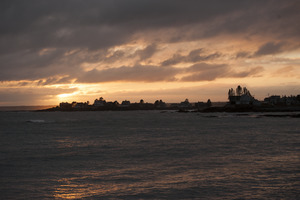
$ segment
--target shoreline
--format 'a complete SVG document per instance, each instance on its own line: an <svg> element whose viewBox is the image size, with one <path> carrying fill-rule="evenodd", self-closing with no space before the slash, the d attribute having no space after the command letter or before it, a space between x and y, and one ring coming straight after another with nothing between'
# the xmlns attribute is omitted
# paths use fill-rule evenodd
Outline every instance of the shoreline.
<svg viewBox="0 0 300 200"><path fill-rule="evenodd" d="M270 107L252 106L225 106L223 107L212 107L202 110L201 112L209 113L218 112L226 112L230 113L241 112L296 112L300 111L300 106L278 106Z"/></svg>
<svg viewBox="0 0 300 200"><path fill-rule="evenodd" d="M59 107L47 108L49 109L34 110L32 111L39 112L70 112L93 111L147 111L148 110L166 111L170 110L180 112L194 112L209 113L222 112L229 113L252 112L300 112L300 106L281 106L265 107L257 106L241 105L237 106L225 105L227 106L219 107L215 107L193 108L188 108L168 107L163 108L143 107L93 107L78 109L79 108L74 108L64 109Z"/></svg>

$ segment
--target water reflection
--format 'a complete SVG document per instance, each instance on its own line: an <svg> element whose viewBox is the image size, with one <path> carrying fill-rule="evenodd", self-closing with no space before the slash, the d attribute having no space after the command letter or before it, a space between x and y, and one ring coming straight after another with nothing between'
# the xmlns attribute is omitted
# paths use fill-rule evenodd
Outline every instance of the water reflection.
<svg viewBox="0 0 300 200"><path fill-rule="evenodd" d="M61 199L76 199L92 197L113 197L131 195L142 195L151 194L154 192L166 190L178 190L187 189L196 184L200 179L205 179L209 176L213 176L213 174L207 174L207 171L203 170L192 170L184 171L177 168L172 168L164 169L159 165L154 164L149 166L141 166L140 168L134 167L102 171L86 172L78 174L74 173L72 178L63 178L58 180L58 185L55 189L54 197Z"/></svg>
<svg viewBox="0 0 300 200"><path fill-rule="evenodd" d="M256 157L253 158L251 163L241 160L237 163L232 163L230 158L225 161L199 160L194 163L193 168L187 168L182 165L188 161L183 159L181 164L169 163L160 164L156 163L149 164L133 163L115 163L115 168L109 168L103 169L73 171L71 174L68 174L69 178L62 178L57 181L58 185L55 189L54 197L60 199L103 198L121 198L125 197L129 198L133 196L137 198L149 198L149 195L157 195L161 196L168 195L175 198L174 194L178 194L185 198L191 198L200 195L208 195L213 192L218 198L218 193L222 194L226 191L238 191L242 189L243 193L239 193L238 195L251 198L256 197L261 197L265 195L271 195L282 189L282 183L286 181L285 178L292 180L297 176L288 172L284 177L276 177L279 171L283 174L281 167L288 158L284 156L275 156L269 159L257 161ZM288 189L295 188L294 184L284 184ZM295 171L295 167L288 170ZM296 155L293 159L297 160ZM286 165L284 169L288 169ZM255 191L255 196L252 191ZM216 199L223 199L221 197Z"/></svg>
<svg viewBox="0 0 300 200"><path fill-rule="evenodd" d="M110 183L100 184L94 183L96 184L86 183L90 181L90 179L91 178L84 177L86 178L71 178L67 179L65 178L58 181L61 184L55 189L54 196L55 198L66 199L78 199L90 197L101 196L105 196L113 193L117 193L123 191L124 191L125 187L126 186L120 187L122 185ZM83 180L85 179L89 179L89 180Z"/></svg>
<svg viewBox="0 0 300 200"><path fill-rule="evenodd" d="M93 146L95 145L95 141L80 139L73 136L67 136L69 137L64 137L58 138L54 141L56 141L57 148L63 148L82 147Z"/></svg>
<svg viewBox="0 0 300 200"><path fill-rule="evenodd" d="M54 196L55 198L68 199L77 199L84 198L96 195L103 194L113 189L112 187L102 187L99 185L93 184L89 184L85 183L84 178L65 178L58 180L58 181L60 185L55 189Z"/></svg>

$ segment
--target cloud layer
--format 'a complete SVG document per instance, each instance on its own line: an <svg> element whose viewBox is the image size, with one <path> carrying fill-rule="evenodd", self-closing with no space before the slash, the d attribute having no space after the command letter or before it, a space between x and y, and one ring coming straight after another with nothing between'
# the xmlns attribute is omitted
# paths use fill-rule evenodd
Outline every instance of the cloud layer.
<svg viewBox="0 0 300 200"><path fill-rule="evenodd" d="M1 1L0 16L0 53L1 71L0 80L14 80L46 78L57 75L68 75L72 71L80 71L81 63L100 61L111 63L124 57L124 51L116 51L108 57L103 55L110 48L142 40L150 45L135 52L135 56L139 57L139 62L152 57L159 50L157 44L150 44L155 41L161 44L207 39L225 35L248 37L268 37L270 41L257 48L253 55L260 56L278 53L284 51L285 40L295 39L300 40L300 26L297 21L300 17L299 11L300 5L299 1L241 1L236 0L224 1L217 0L209 1L192 1L188 2L170 0L164 1L149 0L141 1L136 0L124 1L97 1L91 0L85 1L81 0L51 1L38 0L22 1L6 1ZM184 62L193 63L216 59L223 53L218 52L202 55L202 48L191 49L188 55L183 55L176 53L171 57L162 61L161 66L173 65ZM73 56L66 56L67 52L78 49L78 53ZM98 51L94 57L90 55Z"/></svg>
<svg viewBox="0 0 300 200"><path fill-rule="evenodd" d="M212 82L221 79L235 79L257 77L294 77L295 81L299 77L286 73L279 73L283 70L288 70L297 73L300 65L299 59L300 43L300 1L294 0L278 1L274 0L258 1L246 0L242 1L238 0L185 1L177 0L127 0L102 1L94 0L30 0L26 1L2 0L0 4L0 89L12 87L6 82L19 82L14 87L27 87L31 86L46 87L73 84L104 83L119 82L145 82L149 83L164 82L184 83L208 81Z"/></svg>

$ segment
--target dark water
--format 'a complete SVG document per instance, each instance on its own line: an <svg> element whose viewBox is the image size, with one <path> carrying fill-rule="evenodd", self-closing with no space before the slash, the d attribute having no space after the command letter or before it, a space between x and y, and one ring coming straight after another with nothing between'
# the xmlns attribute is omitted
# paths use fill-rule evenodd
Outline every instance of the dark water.
<svg viewBox="0 0 300 200"><path fill-rule="evenodd" d="M0 112L0 199L300 199L300 118L261 117L256 114L243 115L231 114L210 114L146 111L132 112L55 112L49 113L27 112Z"/></svg>

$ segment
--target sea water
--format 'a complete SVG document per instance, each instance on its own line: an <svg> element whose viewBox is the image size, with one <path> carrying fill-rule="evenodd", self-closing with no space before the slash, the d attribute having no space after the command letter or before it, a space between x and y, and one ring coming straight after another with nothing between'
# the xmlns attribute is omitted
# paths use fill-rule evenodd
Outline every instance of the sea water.
<svg viewBox="0 0 300 200"><path fill-rule="evenodd" d="M284 117L266 117L261 113L232 114L220 113L180 113L172 111L117 111L113 112L0 112L0 199L300 199L300 118Z"/></svg>

